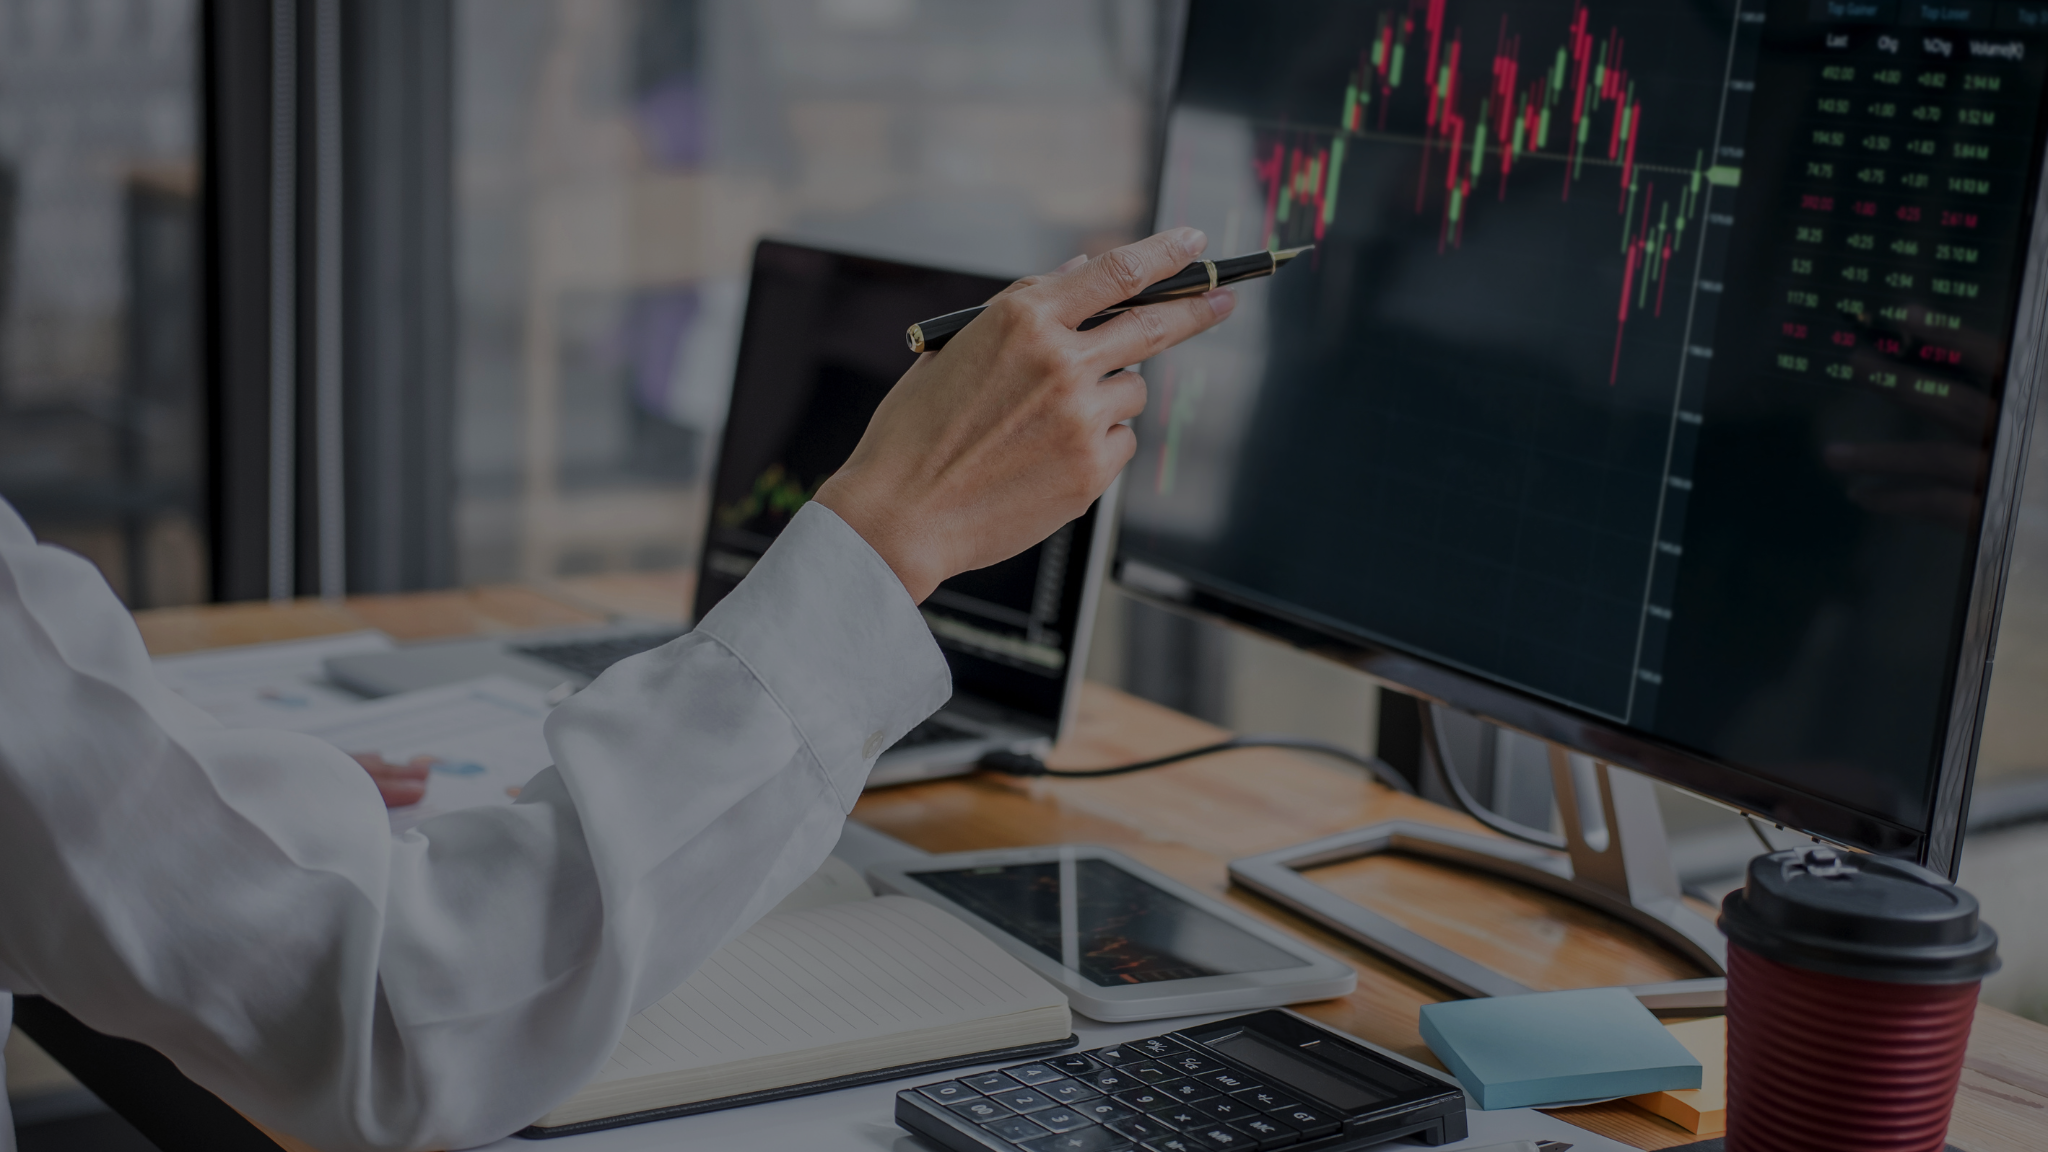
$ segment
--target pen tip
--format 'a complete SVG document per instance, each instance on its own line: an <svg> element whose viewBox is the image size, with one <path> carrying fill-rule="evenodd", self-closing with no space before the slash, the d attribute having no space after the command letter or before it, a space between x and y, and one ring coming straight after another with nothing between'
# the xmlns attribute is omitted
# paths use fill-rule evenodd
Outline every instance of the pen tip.
<svg viewBox="0 0 2048 1152"><path fill-rule="evenodd" d="M1292 248L1278 250L1273 253L1276 266L1280 264L1284 264L1296 257L1312 250L1315 245L1305 245Z"/></svg>

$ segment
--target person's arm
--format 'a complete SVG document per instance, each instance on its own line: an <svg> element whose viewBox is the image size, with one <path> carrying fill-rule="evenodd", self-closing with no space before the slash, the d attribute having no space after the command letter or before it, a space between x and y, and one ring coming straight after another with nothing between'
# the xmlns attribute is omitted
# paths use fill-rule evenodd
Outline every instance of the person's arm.
<svg viewBox="0 0 2048 1152"><path fill-rule="evenodd" d="M1078 321L1182 265L1200 247L1185 237L1157 237L1079 268L1020 284L938 354L924 357L881 407L853 459L794 520L745 581L684 639L621 663L556 711L545 729L557 764L526 786L516 806L448 813L394 838L371 779L343 753L302 735L225 729L155 682L134 624L85 560L35 543L0 503L0 989L42 992L94 1028L146 1042L246 1114L325 1149L459 1147L496 1139L541 1115L600 1069L631 1015L666 993L822 862L877 755L945 700L948 677L915 605L945 576L1011 556L1083 512L1128 458L1144 385L1129 373L1101 377L1221 319L1228 296L1143 310L1081 334Z"/></svg>
<svg viewBox="0 0 2048 1152"><path fill-rule="evenodd" d="M661 996L822 862L877 753L942 703L949 689L943 661L903 587L872 549L825 508L805 509L746 582L686 638L622 664L556 710L546 729L558 765L527 786L517 806L450 813L393 838L373 782L350 757L308 736L223 728L156 683L132 623L85 560L29 541L26 529L0 504L0 989L44 993L94 1028L147 1042L246 1114L324 1149L464 1146L497 1138L529 1121L596 1073L632 1014Z"/></svg>

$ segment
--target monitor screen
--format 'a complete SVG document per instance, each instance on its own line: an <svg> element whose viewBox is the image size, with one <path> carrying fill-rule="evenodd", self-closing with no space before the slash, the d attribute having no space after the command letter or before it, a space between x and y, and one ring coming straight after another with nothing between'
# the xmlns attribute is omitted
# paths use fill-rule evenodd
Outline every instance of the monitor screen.
<svg viewBox="0 0 2048 1152"><path fill-rule="evenodd" d="M1587 748L1857 844L1917 852L1935 812L2036 191L2048 4L1855 0L1396 0L1286 5L1194 0L1161 171L1158 223L1205 228L1215 252L1317 246L1243 296L1232 322L1156 360L1121 532L1126 581L1194 593L1407 660L1598 734Z"/></svg>
<svg viewBox="0 0 2048 1152"><path fill-rule="evenodd" d="M699 618L738 584L794 514L851 454L882 398L914 361L903 334L916 321L982 303L1009 282L764 240L756 249L730 407L714 478L711 513L695 606ZM920 607L949 663L958 695L1009 711L1008 719L1051 729L1058 721L1084 586L1082 579L1095 513L1094 509L1044 542L1004 562L948 579Z"/></svg>

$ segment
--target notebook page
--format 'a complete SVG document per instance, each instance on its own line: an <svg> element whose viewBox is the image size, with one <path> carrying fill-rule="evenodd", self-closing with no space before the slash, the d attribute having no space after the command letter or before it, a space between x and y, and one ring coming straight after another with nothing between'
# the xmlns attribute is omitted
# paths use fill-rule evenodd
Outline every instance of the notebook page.
<svg viewBox="0 0 2048 1152"><path fill-rule="evenodd" d="M676 991L634 1019L610 1061L593 1083L644 1077L1047 1007L1065 1005L1062 993L957 918L905 896L886 896L770 915L726 946Z"/></svg>

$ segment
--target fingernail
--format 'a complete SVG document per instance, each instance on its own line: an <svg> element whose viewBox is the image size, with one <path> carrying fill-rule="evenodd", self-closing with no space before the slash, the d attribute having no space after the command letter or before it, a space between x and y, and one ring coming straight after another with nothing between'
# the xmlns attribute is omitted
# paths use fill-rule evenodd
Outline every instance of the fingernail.
<svg viewBox="0 0 2048 1152"><path fill-rule="evenodd" d="M1184 227L1175 230L1172 235L1175 242L1188 254L1198 254L1206 248L1206 236L1201 230L1190 227Z"/></svg>
<svg viewBox="0 0 2048 1152"><path fill-rule="evenodd" d="M1073 270L1085 264L1088 259L1086 253L1076 255L1065 262L1056 269L1056 273L1065 273Z"/></svg>
<svg viewBox="0 0 2048 1152"><path fill-rule="evenodd" d="M1219 288L1206 293L1205 297L1209 302L1215 315L1219 318L1228 316L1234 309L1236 301L1234 291L1227 288Z"/></svg>

